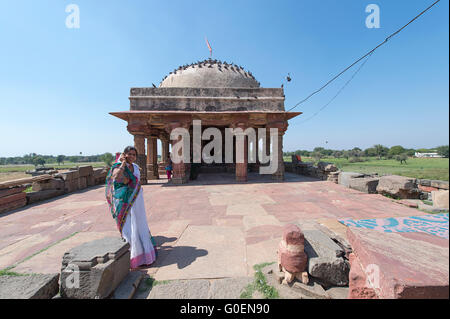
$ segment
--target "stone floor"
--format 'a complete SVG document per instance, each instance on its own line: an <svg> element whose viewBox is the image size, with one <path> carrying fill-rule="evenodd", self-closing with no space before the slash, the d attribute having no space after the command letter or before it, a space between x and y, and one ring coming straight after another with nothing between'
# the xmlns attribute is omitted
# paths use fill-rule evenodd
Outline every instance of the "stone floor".
<svg viewBox="0 0 450 319"><path fill-rule="evenodd" d="M197 180L185 185L171 185L163 178L143 187L149 227L159 246L159 256L154 265L144 271L158 280L207 279L248 277L253 274L253 264L276 261L276 251L284 224L294 222L305 224L313 221L328 225L336 232L345 234L345 226L336 222L344 218L360 219L425 215L422 211L404 206L380 195L365 194L333 183L287 173L285 182L278 183L254 174L249 174L249 183L235 183L233 174L201 174ZM12 212L0 215L0 270L13 265L12 271L23 273L59 273L61 265L61 258L65 251L84 242L108 236L120 236L105 201L104 186L99 186L19 209Z"/></svg>

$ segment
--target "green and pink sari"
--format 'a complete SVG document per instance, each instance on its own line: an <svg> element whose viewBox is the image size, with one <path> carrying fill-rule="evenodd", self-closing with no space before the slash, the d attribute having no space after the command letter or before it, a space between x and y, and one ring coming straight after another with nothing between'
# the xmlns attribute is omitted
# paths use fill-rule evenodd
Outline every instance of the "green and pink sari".
<svg viewBox="0 0 450 319"><path fill-rule="evenodd" d="M129 180L129 184L120 183L114 180L112 177L113 170L122 164L119 162L114 164L109 171L106 180L106 198L110 208L111 213L116 222L118 229L122 235L123 226L134 202L136 199L141 187L140 182L127 166L125 169L123 175Z"/></svg>
<svg viewBox="0 0 450 319"><path fill-rule="evenodd" d="M126 184L114 180L113 176L113 170L119 167L122 163L115 163L111 168L108 174L106 182L106 195L107 201L110 207L111 213L122 236L130 245L130 264L131 268L136 268L142 265L150 265L156 260L157 252L155 248L156 245L148 226L143 195L143 191L141 188L139 167L133 163L134 173L126 166L124 170L124 176L130 181Z"/></svg>

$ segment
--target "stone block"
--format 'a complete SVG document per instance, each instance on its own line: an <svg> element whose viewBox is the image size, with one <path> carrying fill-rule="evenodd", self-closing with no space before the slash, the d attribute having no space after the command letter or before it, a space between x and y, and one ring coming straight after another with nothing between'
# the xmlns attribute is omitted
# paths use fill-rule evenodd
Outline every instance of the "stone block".
<svg viewBox="0 0 450 319"><path fill-rule="evenodd" d="M349 180L349 188L370 194L374 194L377 193L377 186L379 182L379 178L363 177L365 178L353 178Z"/></svg>
<svg viewBox="0 0 450 319"><path fill-rule="evenodd" d="M64 188L64 180L54 178L56 179L52 179L44 181L37 182L33 182L32 186L32 190L34 191L53 190L63 190Z"/></svg>
<svg viewBox="0 0 450 319"><path fill-rule="evenodd" d="M114 299L132 299L144 275L144 273L140 271L131 271L115 290L113 296Z"/></svg>
<svg viewBox="0 0 450 319"><path fill-rule="evenodd" d="M348 299L378 299L375 289L370 285L367 279L367 275L362 268L359 261L355 255L352 252L350 255L350 263L351 267L349 275L349 286Z"/></svg>
<svg viewBox="0 0 450 319"><path fill-rule="evenodd" d="M305 251L308 257L308 273L326 286L348 286L348 276L350 268L349 262L342 257L345 256L345 251L325 234L319 230L305 230L303 231L305 238Z"/></svg>
<svg viewBox="0 0 450 319"><path fill-rule="evenodd" d="M75 180L79 178L79 174L78 170L74 170L72 171L62 172L57 175L58 176L60 176L65 182L67 181L71 181Z"/></svg>
<svg viewBox="0 0 450 319"><path fill-rule="evenodd" d="M103 299L109 297L127 275L128 275L130 267L130 259L129 244L117 237L107 237L102 239L85 243L72 249L64 254L62 262L60 286L60 293L62 298L85 299ZM79 285L72 285L71 278L78 275Z"/></svg>
<svg viewBox="0 0 450 319"><path fill-rule="evenodd" d="M365 176L364 174L352 172L341 172L338 177L338 184L342 185L346 187L349 187L350 183L350 180L354 178L361 178Z"/></svg>
<svg viewBox="0 0 450 319"><path fill-rule="evenodd" d="M425 179L420 179L418 180L417 181L418 185L429 187L431 186L431 180Z"/></svg>
<svg viewBox="0 0 450 319"><path fill-rule="evenodd" d="M27 204L27 200L26 197L4 204L0 205L0 213L5 213L24 206Z"/></svg>
<svg viewBox="0 0 450 319"><path fill-rule="evenodd" d="M401 176L393 175L388 176L384 176L380 177L379 182L377 188L377 192L381 194L397 197L401 199L415 199L420 197L420 191L416 186L415 179Z"/></svg>
<svg viewBox="0 0 450 319"><path fill-rule="evenodd" d="M0 190L0 198L16 194L25 191L26 187L24 186L17 186L19 187L15 187L3 189Z"/></svg>
<svg viewBox="0 0 450 319"><path fill-rule="evenodd" d="M87 177L80 177L78 180L78 189L81 190L87 188Z"/></svg>
<svg viewBox="0 0 450 319"><path fill-rule="evenodd" d="M79 189L78 178L77 179L68 181L65 181L64 188L64 192L66 193L70 193L75 191Z"/></svg>
<svg viewBox="0 0 450 319"><path fill-rule="evenodd" d="M108 172L106 168L101 167L99 168L94 168L93 171L93 176L95 177L104 176L102 175L106 176L107 172Z"/></svg>
<svg viewBox="0 0 450 319"><path fill-rule="evenodd" d="M32 192L26 193L27 204L31 204L37 202L45 200L65 194L64 190L44 190L42 191Z"/></svg>
<svg viewBox="0 0 450 319"><path fill-rule="evenodd" d="M93 175L88 176L86 177L87 181L87 187L90 187L96 185L95 183L95 179Z"/></svg>
<svg viewBox="0 0 450 319"><path fill-rule="evenodd" d="M432 196L433 208L449 209L449 191L447 190L442 190L438 191L435 191L431 192Z"/></svg>
<svg viewBox="0 0 450 319"><path fill-rule="evenodd" d="M16 276L0 276L0 299L50 299L57 295L59 289L58 284L59 274L34 274L36 275Z"/></svg>
<svg viewBox="0 0 450 319"><path fill-rule="evenodd" d="M324 162L319 162L317 165L318 169L325 172L334 172L338 171L338 169L336 165L332 163Z"/></svg>
<svg viewBox="0 0 450 319"><path fill-rule="evenodd" d="M79 176L79 177L83 177L92 176L93 174L93 167L89 165L90 166L81 166L78 168Z"/></svg>
<svg viewBox="0 0 450 319"><path fill-rule="evenodd" d="M440 189L449 190L449 182L447 181L436 180L432 180L430 186L433 187Z"/></svg>
<svg viewBox="0 0 450 319"><path fill-rule="evenodd" d="M26 198L26 193L24 192L20 192L22 193L18 193L6 196L0 198L0 207L4 205L18 201L23 199Z"/></svg>
<svg viewBox="0 0 450 319"><path fill-rule="evenodd" d="M352 246L354 255L358 258L351 262L352 269L359 264L361 276L370 276L370 285L351 285L350 288L359 286L373 288L380 299L435 299L440 298L449 299L449 243L448 239L420 232L404 232L392 233L353 227L347 227L347 236Z"/></svg>
<svg viewBox="0 0 450 319"><path fill-rule="evenodd" d="M418 185L418 189L422 192L431 193L433 191L438 191L439 189L434 187L421 185Z"/></svg>

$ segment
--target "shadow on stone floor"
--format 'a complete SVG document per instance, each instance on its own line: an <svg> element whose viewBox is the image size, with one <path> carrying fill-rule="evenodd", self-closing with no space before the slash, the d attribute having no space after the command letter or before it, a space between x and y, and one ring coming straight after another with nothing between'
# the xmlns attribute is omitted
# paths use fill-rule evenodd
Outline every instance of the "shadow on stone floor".
<svg viewBox="0 0 450 319"><path fill-rule="evenodd" d="M208 253L208 251L204 249L198 249L197 247L189 246L174 246L176 247L168 246L159 246L158 249L158 256L155 262L151 267L162 267L174 264L177 264L177 269L182 269L188 266L194 262L198 257L206 256Z"/></svg>
<svg viewBox="0 0 450 319"><path fill-rule="evenodd" d="M177 239L176 237L154 236L157 248L157 260L147 269L158 267L158 268L174 264L177 264L178 269L182 269L188 266L193 262L199 257L206 256L208 253L208 251L204 249L199 249L195 247L191 246L169 246L171 245L164 246L165 243L175 242Z"/></svg>

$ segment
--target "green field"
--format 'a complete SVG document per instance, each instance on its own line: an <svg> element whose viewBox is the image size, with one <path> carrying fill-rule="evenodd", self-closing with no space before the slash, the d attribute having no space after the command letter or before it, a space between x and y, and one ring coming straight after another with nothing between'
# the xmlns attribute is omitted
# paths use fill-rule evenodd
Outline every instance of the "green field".
<svg viewBox="0 0 450 319"><path fill-rule="evenodd" d="M377 173L380 175L398 175L422 179L449 180L449 158L408 158L407 163L401 165L399 161L392 159L392 160L373 158L369 158L364 162L350 163L346 158L331 158L322 158L321 161L334 163L340 170L347 171L365 173ZM312 158L302 157L302 160L306 162L316 162ZM286 156L283 160L291 162L291 157Z"/></svg>
<svg viewBox="0 0 450 319"><path fill-rule="evenodd" d="M45 164L44 167L54 168L58 170L61 169L68 169L72 167L88 165L90 165L94 167L101 167L107 165L103 162L88 162L82 163L84 162L76 163L66 162L66 163L59 165L57 163L53 164ZM35 166L31 164L26 164L24 165L0 165L0 173L13 172L24 172L30 170L34 170ZM38 168L39 168L43 167L39 165Z"/></svg>

